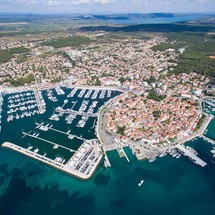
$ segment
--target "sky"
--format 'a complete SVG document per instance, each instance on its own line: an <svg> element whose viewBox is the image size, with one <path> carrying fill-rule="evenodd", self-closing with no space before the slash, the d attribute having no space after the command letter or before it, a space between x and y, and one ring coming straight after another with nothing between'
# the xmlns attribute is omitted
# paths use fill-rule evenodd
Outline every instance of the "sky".
<svg viewBox="0 0 215 215"><path fill-rule="evenodd" d="M16 12L27 13L69 13L74 14L79 13L90 14L119 13L141 13L164 12L180 13L183 12L215 12L215 0L0 0L0 13Z"/></svg>

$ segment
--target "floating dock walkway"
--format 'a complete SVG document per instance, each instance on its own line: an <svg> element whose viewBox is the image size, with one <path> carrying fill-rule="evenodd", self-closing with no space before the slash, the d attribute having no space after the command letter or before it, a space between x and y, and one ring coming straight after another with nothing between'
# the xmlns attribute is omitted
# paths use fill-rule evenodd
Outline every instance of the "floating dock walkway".
<svg viewBox="0 0 215 215"><path fill-rule="evenodd" d="M206 137L203 135L201 137L202 139L207 141L212 144L215 145L215 141L211 139Z"/></svg>
<svg viewBox="0 0 215 215"><path fill-rule="evenodd" d="M183 146L179 144L175 147L183 154L183 155L189 157L190 160L194 162L194 163L199 165L203 167L207 165L207 163L202 160L198 157L188 150Z"/></svg>
<svg viewBox="0 0 215 215"><path fill-rule="evenodd" d="M68 136L71 135L70 133L61 131L62 130L55 129L50 126L46 125L44 125L41 123L42 124L38 123L34 123L38 126L36 127L41 126L42 126L42 125L46 127L50 130L63 134ZM71 134L73 135L71 136L74 136L76 138L84 141L88 139L85 139L76 135Z"/></svg>
<svg viewBox="0 0 215 215"><path fill-rule="evenodd" d="M49 141L45 139L35 136L31 134L29 133L31 132L25 133L27 132L22 132L24 136L22 138L26 136L32 137L33 138L38 139L45 142L52 144L53 146L57 146L68 150L72 152L77 152L74 150L69 148L58 144L51 141Z"/></svg>

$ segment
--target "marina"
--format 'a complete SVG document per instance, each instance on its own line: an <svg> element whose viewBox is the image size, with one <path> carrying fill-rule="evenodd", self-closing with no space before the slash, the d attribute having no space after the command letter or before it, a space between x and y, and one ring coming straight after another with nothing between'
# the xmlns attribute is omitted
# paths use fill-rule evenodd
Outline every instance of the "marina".
<svg viewBox="0 0 215 215"><path fill-rule="evenodd" d="M67 172L77 172L72 175L80 175L79 177L84 179L92 176L93 172L102 158L103 154L96 139L95 133L95 129L99 108L110 99L106 90L83 89L73 88L72 89L60 86L54 86L56 87L44 90L22 91L10 93L2 95L1 106L4 111L1 119L4 123L3 127L5 132L1 137L1 142L9 142L10 144L3 145L7 147L12 148L16 151L51 165ZM13 136L6 132L10 130L21 121L23 125L18 127ZM96 100L92 96L96 94L99 96L101 92L103 99ZM110 91L109 96L116 96L121 93L114 91ZM62 166L67 164L70 159L71 161L70 166ZM76 165L72 165L73 161ZM81 160L79 161L79 155Z"/></svg>
<svg viewBox="0 0 215 215"><path fill-rule="evenodd" d="M25 92L13 94L7 97L6 98L8 104L7 107L7 122L14 121L12 120L16 119L33 116L33 115L38 114L45 111L44 110L45 104L43 99L39 98L37 100L37 93L34 91L25 91ZM42 105L37 103L39 99L41 101L38 103L42 103Z"/></svg>
<svg viewBox="0 0 215 215"><path fill-rule="evenodd" d="M78 88L69 89L57 86L58 87L41 92L42 100L44 100L46 108L51 106L49 113L53 110L48 118L53 122L51 123L44 120L39 123L36 122L36 127L34 128L39 130L35 132L26 132L22 131L23 137L24 140L26 136L31 138L51 145L53 150L64 149L76 154L86 141L93 141L97 137L87 138L81 134L77 136L77 129L87 128L88 120L90 125L89 129L83 129L86 133L95 128L96 118L100 109L102 104L99 101L106 98L103 104L108 102L108 98L114 94L114 91L109 90L77 89ZM67 147L67 144L59 144L58 141L49 140L48 136L51 130L53 135L57 134L65 136L68 141L74 142L79 141L79 146L74 149ZM206 165L203 161L196 156L197 152L188 147L183 148L183 153L190 158L193 162L202 166ZM175 158L180 158L181 154L177 150L175 150L165 151L148 159L150 163L155 161L157 157L165 157L168 153ZM120 157L125 157L128 162L130 161L123 147L118 142L118 146L116 149ZM41 156L47 157L49 154L47 150L43 150L36 146L32 149L34 153L41 153ZM7 99L15 100L8 103L8 106L12 104L16 105L16 102L20 102L18 96L15 97L16 94L10 94ZM63 163L66 162L62 155L60 156L56 153L53 154L53 160ZM106 153L104 161L104 165L107 167L111 166L111 165ZM63 123L67 124L69 128L59 129L58 126ZM28 95L30 100L34 98L35 102L35 93L29 92ZM79 167L82 172L85 168L88 169L88 163L85 167ZM15 106L9 106L6 108L18 108ZM64 141L66 140L60 137L60 141ZM36 101L34 104L38 106ZM25 102L22 106L26 106ZM98 101L95 100L98 97ZM16 119L19 119L18 115Z"/></svg>

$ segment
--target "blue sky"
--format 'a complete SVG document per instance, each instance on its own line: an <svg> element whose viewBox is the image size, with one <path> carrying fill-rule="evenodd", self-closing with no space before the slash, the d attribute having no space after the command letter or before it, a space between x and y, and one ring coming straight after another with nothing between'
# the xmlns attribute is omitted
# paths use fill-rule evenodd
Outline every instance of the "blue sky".
<svg viewBox="0 0 215 215"><path fill-rule="evenodd" d="M140 13L163 12L215 12L215 0L0 0L0 13L10 12L37 13L98 13L124 13L135 12Z"/></svg>

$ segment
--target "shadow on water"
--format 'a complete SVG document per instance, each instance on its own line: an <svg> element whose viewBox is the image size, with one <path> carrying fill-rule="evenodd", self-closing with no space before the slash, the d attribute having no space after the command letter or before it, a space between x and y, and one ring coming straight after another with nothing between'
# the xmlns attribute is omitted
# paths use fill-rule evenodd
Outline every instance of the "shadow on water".
<svg viewBox="0 0 215 215"><path fill-rule="evenodd" d="M52 185L51 188L46 186L44 189L38 187L32 188L28 187L26 180L21 171L15 168L10 174L11 177L7 191L0 197L0 215L20 215L29 214L33 215L44 214L50 215L55 214L60 214L64 215L74 213L72 214L85 215L91 215L95 214L95 198L93 195L81 196L80 198L80 193L76 192L70 195L65 191L60 191L58 188L58 184Z"/></svg>
<svg viewBox="0 0 215 215"><path fill-rule="evenodd" d="M110 206L114 207L115 209L119 209L123 207L124 207L128 200L125 198L120 199L114 200L110 202Z"/></svg>
<svg viewBox="0 0 215 215"><path fill-rule="evenodd" d="M140 168L141 167L135 168L135 170L140 176L140 177L145 179L146 180L153 181L163 186L168 189L171 189L179 185L181 177L186 174L186 171L176 164L174 164L174 165L168 168L162 170L156 171Z"/></svg>
<svg viewBox="0 0 215 215"><path fill-rule="evenodd" d="M107 170L106 172L106 169L102 168L95 177L94 180L94 184L96 184L98 186L106 186L111 178L110 174Z"/></svg>
<svg viewBox="0 0 215 215"><path fill-rule="evenodd" d="M0 175L8 173L7 172L8 164L2 164L0 167Z"/></svg>

